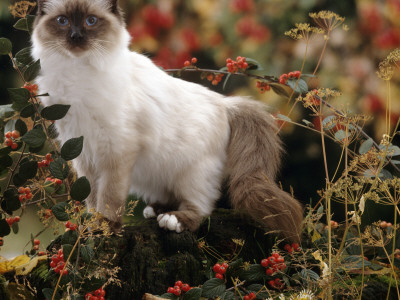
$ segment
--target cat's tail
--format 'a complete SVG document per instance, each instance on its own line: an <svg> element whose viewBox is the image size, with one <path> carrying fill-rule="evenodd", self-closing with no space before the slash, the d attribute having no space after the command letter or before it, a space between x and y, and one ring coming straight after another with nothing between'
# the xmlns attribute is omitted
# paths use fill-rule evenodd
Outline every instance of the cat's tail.
<svg viewBox="0 0 400 300"><path fill-rule="evenodd" d="M230 140L227 151L228 192L232 206L237 210L246 213L263 224L267 232L274 232L291 242L298 242L300 238L300 228L303 217L303 210L301 204L289 194L278 187L275 180L280 164L282 149L282 144L277 134L277 128L274 120L262 104L251 100L229 98L228 115L231 131Z"/></svg>

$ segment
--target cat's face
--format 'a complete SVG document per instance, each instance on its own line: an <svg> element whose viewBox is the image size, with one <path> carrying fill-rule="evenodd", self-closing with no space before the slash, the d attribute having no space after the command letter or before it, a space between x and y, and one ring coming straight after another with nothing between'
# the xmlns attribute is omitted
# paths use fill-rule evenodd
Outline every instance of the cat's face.
<svg viewBox="0 0 400 300"><path fill-rule="evenodd" d="M124 23L120 12L117 5L117 0L38 0L38 11L34 26L34 35L35 41L41 44L43 48L70 56L75 57L86 55L96 55L108 53L118 44L118 39L121 35L121 28L124 28Z"/></svg>

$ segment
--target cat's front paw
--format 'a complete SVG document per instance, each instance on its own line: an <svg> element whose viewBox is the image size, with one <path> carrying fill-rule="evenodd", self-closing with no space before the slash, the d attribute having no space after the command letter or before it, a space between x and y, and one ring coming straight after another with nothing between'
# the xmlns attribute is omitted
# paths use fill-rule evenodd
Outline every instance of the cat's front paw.
<svg viewBox="0 0 400 300"><path fill-rule="evenodd" d="M156 214L152 206L146 206L143 211L143 215L145 219L156 217Z"/></svg>
<svg viewBox="0 0 400 300"><path fill-rule="evenodd" d="M177 233L181 233L184 229L183 225L181 224L175 215L165 214L160 214L159 216L158 214L157 220L159 224L160 227L166 229L173 231L176 231Z"/></svg>

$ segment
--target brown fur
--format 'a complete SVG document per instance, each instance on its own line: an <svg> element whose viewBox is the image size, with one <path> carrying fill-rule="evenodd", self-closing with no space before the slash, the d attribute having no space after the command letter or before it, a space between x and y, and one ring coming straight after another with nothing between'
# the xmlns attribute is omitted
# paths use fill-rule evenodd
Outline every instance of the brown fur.
<svg viewBox="0 0 400 300"><path fill-rule="evenodd" d="M229 176L228 191L232 205L237 210L246 212L256 220L261 220L267 230L279 232L281 236L293 242L298 242L300 238L300 226L303 215L303 210L299 202L290 195L279 188L275 182L275 178L279 168L282 149L281 142L277 135L276 125L270 114L265 111L265 107L255 102L249 100L238 104L235 108L228 110L231 129L231 136L228 148L227 168Z"/></svg>

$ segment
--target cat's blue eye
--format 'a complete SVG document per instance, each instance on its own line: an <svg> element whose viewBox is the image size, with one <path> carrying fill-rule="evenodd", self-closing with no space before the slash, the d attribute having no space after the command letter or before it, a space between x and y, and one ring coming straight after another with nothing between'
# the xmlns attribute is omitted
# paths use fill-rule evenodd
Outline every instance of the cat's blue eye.
<svg viewBox="0 0 400 300"><path fill-rule="evenodd" d="M69 21L67 17L65 16L58 16L57 19L58 24L62 26L64 26L68 25Z"/></svg>
<svg viewBox="0 0 400 300"><path fill-rule="evenodd" d="M86 22L88 26L92 26L96 24L98 20L98 18L94 16L89 16L88 18L87 16Z"/></svg>

